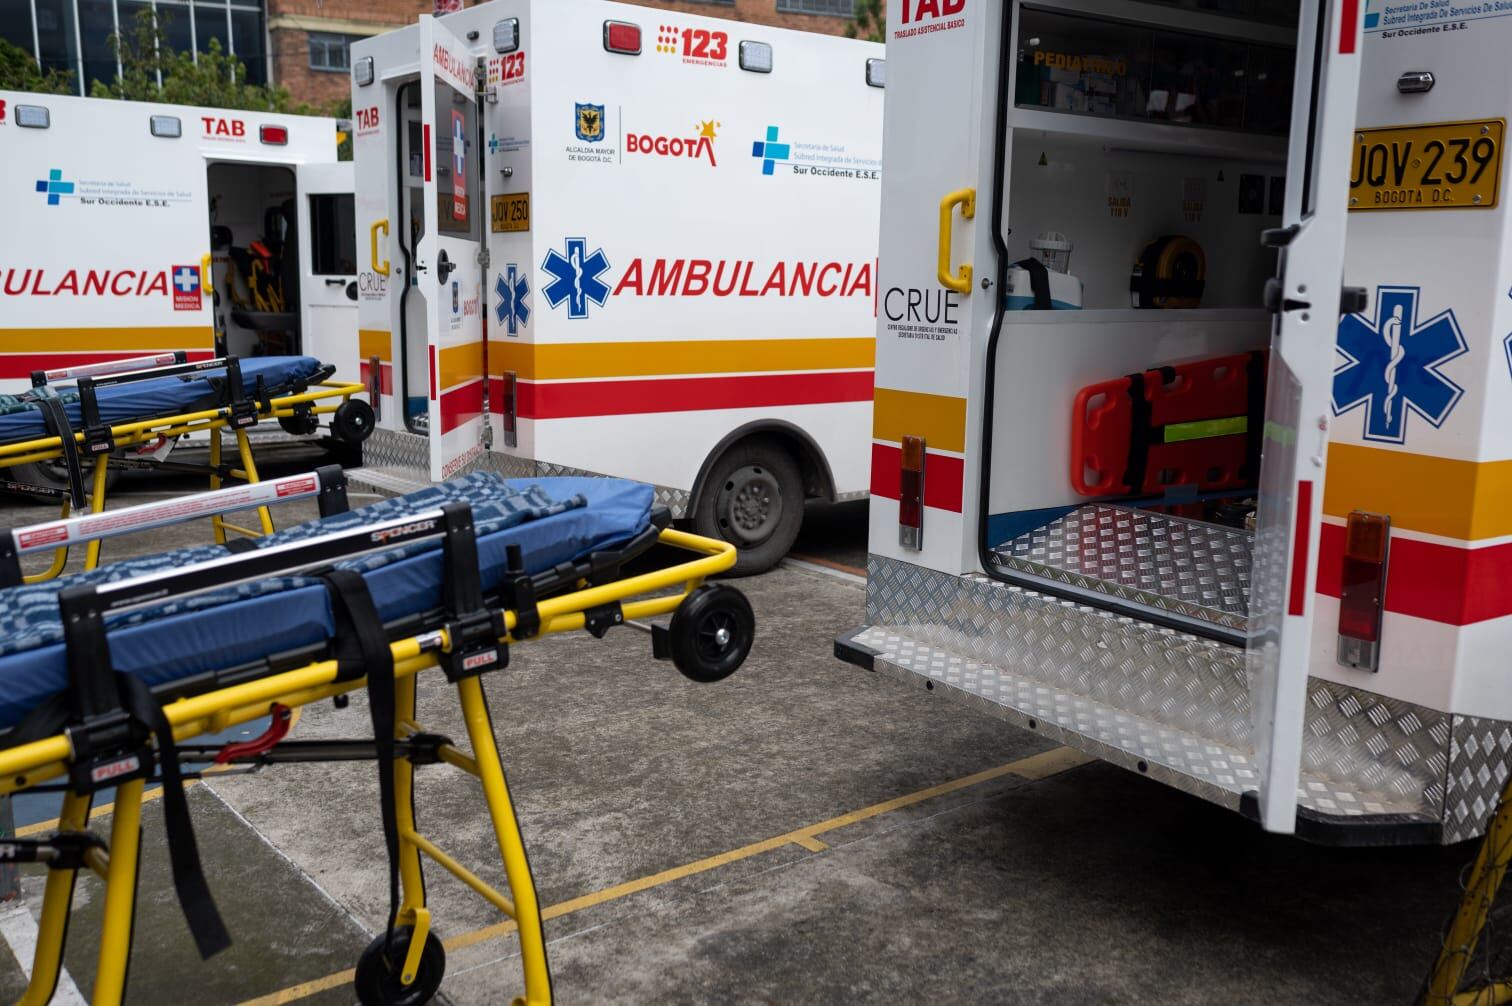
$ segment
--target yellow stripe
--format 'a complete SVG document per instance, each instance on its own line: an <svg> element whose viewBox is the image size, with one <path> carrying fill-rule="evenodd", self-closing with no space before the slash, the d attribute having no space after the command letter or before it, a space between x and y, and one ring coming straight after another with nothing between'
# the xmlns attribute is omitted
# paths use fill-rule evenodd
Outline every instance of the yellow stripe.
<svg viewBox="0 0 1512 1006"><path fill-rule="evenodd" d="M504 341L490 342L490 370L497 375L513 370L521 380L559 380L701 374L872 369L874 362L875 339L861 338L720 340L539 344Z"/></svg>
<svg viewBox="0 0 1512 1006"><path fill-rule="evenodd" d="M392 339L391 332L381 330L359 329L359 355L364 362L375 356L382 362L391 362L391 347Z"/></svg>
<svg viewBox="0 0 1512 1006"><path fill-rule="evenodd" d="M1068 748L1058 748L918 791L725 852L552 905L542 911L543 921L551 920L793 844L817 854L830 848L816 836L1013 774L1033 782L1095 760L1091 757ZM346 970L246 1001L239 1006L283 1006L353 981L354 971ZM442 942L448 953L514 932L516 924L509 921L459 934Z"/></svg>
<svg viewBox="0 0 1512 1006"><path fill-rule="evenodd" d="M468 381L483 377L483 353L481 345L475 343L468 345L462 345L443 348L438 355L438 373L439 389L443 391Z"/></svg>
<svg viewBox="0 0 1512 1006"><path fill-rule="evenodd" d="M126 352L213 348L214 339L212 327L195 325L106 328L0 328L0 353Z"/></svg>
<svg viewBox="0 0 1512 1006"><path fill-rule="evenodd" d="M1512 535L1512 461L1472 462L1354 445L1332 444L1329 450L1323 507L1326 514L1344 518L1354 509L1389 514L1394 528L1471 541Z"/></svg>
<svg viewBox="0 0 1512 1006"><path fill-rule="evenodd" d="M873 439L901 442L904 436L923 436L929 449L965 453L967 400L960 398L888 389L879 387L875 390Z"/></svg>

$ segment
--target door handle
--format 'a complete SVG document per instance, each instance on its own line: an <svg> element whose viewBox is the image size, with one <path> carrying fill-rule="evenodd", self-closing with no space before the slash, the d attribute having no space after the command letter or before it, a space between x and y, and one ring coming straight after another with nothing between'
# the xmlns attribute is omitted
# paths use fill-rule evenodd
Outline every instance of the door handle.
<svg viewBox="0 0 1512 1006"><path fill-rule="evenodd" d="M347 281L341 278L326 278L324 281L327 286L337 286L337 287L345 285Z"/></svg>
<svg viewBox="0 0 1512 1006"><path fill-rule="evenodd" d="M1283 297L1283 282L1278 277L1271 277L1266 281L1263 297L1263 303L1266 310L1273 314L1282 313L1287 313L1298 310L1309 310L1312 306L1310 302Z"/></svg>
<svg viewBox="0 0 1512 1006"><path fill-rule="evenodd" d="M962 218L968 220L974 217L976 193L974 188L966 188L949 193L940 201L937 276L939 283L948 289L961 293L969 293L974 267L969 263L961 264L955 276L951 274L950 262L952 246L953 209L960 204Z"/></svg>
<svg viewBox="0 0 1512 1006"><path fill-rule="evenodd" d="M213 262L211 253L205 253L201 259L201 286L203 293L210 295L214 294L211 275Z"/></svg>
<svg viewBox="0 0 1512 1006"><path fill-rule="evenodd" d="M390 275L390 263L386 258L380 262L378 255L378 234L381 229L386 239L389 233L389 222L386 218L373 223L370 229L370 263L376 274L386 276Z"/></svg>

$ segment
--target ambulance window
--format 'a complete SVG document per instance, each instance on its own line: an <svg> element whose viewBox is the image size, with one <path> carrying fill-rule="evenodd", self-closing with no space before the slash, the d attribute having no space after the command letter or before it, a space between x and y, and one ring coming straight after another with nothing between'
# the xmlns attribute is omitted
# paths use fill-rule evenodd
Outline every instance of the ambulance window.
<svg viewBox="0 0 1512 1006"><path fill-rule="evenodd" d="M474 142L476 105L446 84L437 82L436 87L436 124L433 137L439 226L440 232L455 235L475 236L477 232L479 190L477 155Z"/></svg>
<svg viewBox="0 0 1512 1006"><path fill-rule="evenodd" d="M1021 12L1016 98L1017 106L1097 116L1161 121L1253 132L1284 134L1289 124L1292 54L1285 49L1024 8Z"/></svg>
<svg viewBox="0 0 1512 1006"><path fill-rule="evenodd" d="M356 252L354 195L347 193L310 195L311 257L313 274L347 276L356 275Z"/></svg>
<svg viewBox="0 0 1512 1006"><path fill-rule="evenodd" d="M1297 23L1299 11L1299 0L1145 0L1149 2L1186 9L1226 15L1278 25L1293 26Z"/></svg>

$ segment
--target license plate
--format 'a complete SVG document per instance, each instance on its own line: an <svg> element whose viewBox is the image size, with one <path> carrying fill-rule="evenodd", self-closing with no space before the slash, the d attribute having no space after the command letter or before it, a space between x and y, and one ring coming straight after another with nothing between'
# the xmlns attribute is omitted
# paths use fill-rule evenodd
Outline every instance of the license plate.
<svg viewBox="0 0 1512 1006"><path fill-rule="evenodd" d="M1488 209L1497 206L1505 120L1495 119L1401 127L1389 127L1357 130L1351 173L1349 210L1380 210L1474 208Z"/></svg>
<svg viewBox="0 0 1512 1006"><path fill-rule="evenodd" d="M529 193L513 193L493 196L491 200L491 230L496 233L530 231Z"/></svg>

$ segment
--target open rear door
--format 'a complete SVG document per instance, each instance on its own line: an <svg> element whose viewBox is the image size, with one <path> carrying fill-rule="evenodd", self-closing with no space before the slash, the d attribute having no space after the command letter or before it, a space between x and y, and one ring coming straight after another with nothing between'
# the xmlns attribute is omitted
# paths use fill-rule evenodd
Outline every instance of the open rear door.
<svg viewBox="0 0 1512 1006"><path fill-rule="evenodd" d="M338 380L360 381L357 308L357 249L354 210L354 174L352 162L300 164L296 168L298 196L297 230L299 243L302 352L338 368L333 376Z"/></svg>
<svg viewBox="0 0 1512 1006"><path fill-rule="evenodd" d="M1361 44L1361 0L1303 0L1300 14L1296 74L1283 228L1267 233L1266 242L1280 249L1278 275L1267 284L1266 302L1277 315L1272 345L1250 610L1248 660L1260 791L1258 813L1266 830L1289 833L1295 830L1323 483L1326 460L1334 349L1341 306L1350 156L1353 149Z"/></svg>
<svg viewBox="0 0 1512 1006"><path fill-rule="evenodd" d="M455 474L483 450L485 346L481 290L481 219L487 214L487 202L480 190L479 151L476 147L478 107L474 59L467 45L432 16L420 17L422 168L424 192L424 233L417 246L418 290L426 302L430 457L430 478L439 481Z"/></svg>

